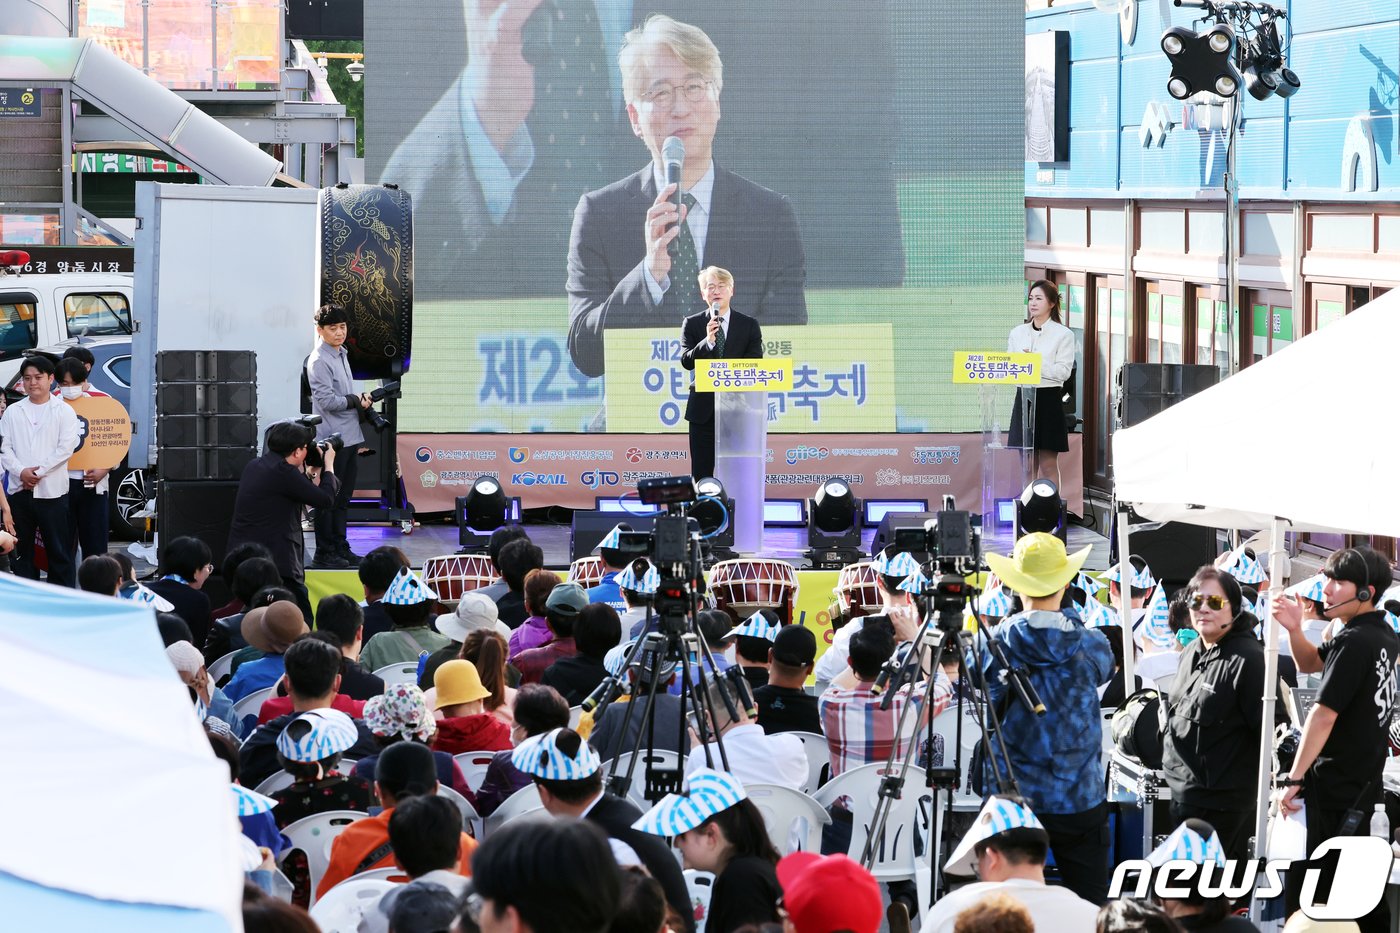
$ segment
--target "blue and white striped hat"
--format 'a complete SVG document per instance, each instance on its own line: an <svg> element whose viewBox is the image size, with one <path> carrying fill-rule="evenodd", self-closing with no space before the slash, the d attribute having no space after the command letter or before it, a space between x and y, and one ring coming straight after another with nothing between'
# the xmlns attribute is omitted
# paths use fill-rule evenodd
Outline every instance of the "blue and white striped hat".
<svg viewBox="0 0 1400 933"><path fill-rule="evenodd" d="M900 552L892 556L888 556L883 552L872 562L872 566L875 571L883 576L897 577L903 579L920 570L920 566L909 552Z"/></svg>
<svg viewBox="0 0 1400 933"><path fill-rule="evenodd" d="M276 749L289 760L305 763L318 762L347 750L354 746L358 740L358 731L351 717L339 710L324 708L305 712L293 719L283 730L276 740ZM300 735L299 739L293 737L293 733Z"/></svg>
<svg viewBox="0 0 1400 933"><path fill-rule="evenodd" d="M629 639L609 650L604 656L604 666L610 676L621 678L624 673L624 664L636 639ZM677 665L674 661L666 661L661 668L660 676L663 681L670 677L675 670ZM652 666L644 664L644 652L639 652L637 665L645 667L649 671ZM645 678L649 683L651 678Z"/></svg>
<svg viewBox="0 0 1400 933"><path fill-rule="evenodd" d="M1233 551L1223 564L1220 569L1231 574L1240 584L1245 585L1257 584L1267 579L1267 573L1261 562L1245 553L1245 548L1241 546Z"/></svg>
<svg viewBox="0 0 1400 933"><path fill-rule="evenodd" d="M993 836L1015 829L1025 829L1038 830L1048 840L1048 834L1034 813L1021 802L991 795L987 800L972 825L949 857L944 869L945 873L962 876L970 876L975 873L976 861L975 848L977 844Z"/></svg>
<svg viewBox="0 0 1400 933"><path fill-rule="evenodd" d="M619 547L621 542L621 534L629 529L624 528L620 522L618 525L614 526L600 542L596 548L600 550L605 548L610 549L615 549Z"/></svg>
<svg viewBox="0 0 1400 933"><path fill-rule="evenodd" d="M654 595L659 586L659 571L648 562L648 566L642 577L638 579L631 564L615 576L615 583L620 589L627 590L644 595Z"/></svg>
<svg viewBox="0 0 1400 933"><path fill-rule="evenodd" d="M385 605L414 605L438 598L438 594L430 587L423 583L409 568L404 567L395 577L381 600Z"/></svg>
<svg viewBox="0 0 1400 933"><path fill-rule="evenodd" d="M667 795L634 823L632 828L657 836L674 837L697 828L708 819L746 799L747 795L742 783L731 773L701 767L685 779L680 794Z"/></svg>
<svg viewBox="0 0 1400 933"><path fill-rule="evenodd" d="M1387 622L1395 632L1400 633L1400 617L1393 613L1387 610L1383 610L1385 619Z"/></svg>
<svg viewBox="0 0 1400 933"><path fill-rule="evenodd" d="M601 770L601 762L598 754L588 742L579 737L578 753L571 757L558 748L557 740L561 733L577 734L567 728L557 728L549 732L529 737L516 746L511 755L512 765L521 772L546 780L572 781L585 779Z"/></svg>
<svg viewBox="0 0 1400 933"><path fill-rule="evenodd" d="M237 784L231 784L232 801L235 815L239 817L251 816L269 811L278 804L273 799Z"/></svg>
<svg viewBox="0 0 1400 933"><path fill-rule="evenodd" d="M921 570L917 570L907 577L899 584L898 589L901 591L910 593L916 595L922 594L926 589L931 581Z"/></svg>
<svg viewBox="0 0 1400 933"><path fill-rule="evenodd" d="M1080 611L1083 624L1089 628L1094 628L1121 625L1121 620L1116 610L1104 604L1097 599L1090 597L1081 605L1076 603Z"/></svg>
<svg viewBox="0 0 1400 933"><path fill-rule="evenodd" d="M1325 602L1324 593L1324 588L1329 579L1321 573L1319 573L1289 587L1285 590L1286 594L1302 597L1317 602Z"/></svg>
<svg viewBox="0 0 1400 933"><path fill-rule="evenodd" d="M743 622L729 631L725 637L744 636L762 639L771 642L775 641L782 624L769 621L761 611L756 611Z"/></svg>
<svg viewBox="0 0 1400 933"><path fill-rule="evenodd" d="M1146 589L1156 586L1156 581L1151 574L1150 567L1145 566L1140 572L1134 567L1130 584L1131 588ZM1104 578L1109 581L1121 583L1120 563L1113 566L1105 573Z"/></svg>
<svg viewBox="0 0 1400 933"><path fill-rule="evenodd" d="M1160 845L1147 857L1147 861L1155 867L1160 867L1168 862L1182 860L1197 864L1203 864L1207 861L1213 861L1221 865L1225 864L1226 856L1216 833L1212 832L1208 838L1204 838L1196 831L1183 823Z"/></svg>
<svg viewBox="0 0 1400 933"><path fill-rule="evenodd" d="M1170 611L1163 587L1157 587L1151 600L1144 613L1135 625L1135 636L1140 636L1141 640L1160 648L1171 648L1176 644L1175 637L1170 626Z"/></svg>
<svg viewBox="0 0 1400 933"><path fill-rule="evenodd" d="M171 602L148 588L143 584L137 583L134 589L124 590L119 594L122 598L138 603L152 606L157 612L173 612L175 607Z"/></svg>
<svg viewBox="0 0 1400 933"><path fill-rule="evenodd" d="M1013 599L1001 585L989 588L980 595L977 600L977 611L980 615L998 618L1004 618L1012 614L1014 607Z"/></svg>
<svg viewBox="0 0 1400 933"><path fill-rule="evenodd" d="M1074 585L1084 590L1086 596L1092 597L1100 591L1104 589L1104 584L1095 578L1090 576L1086 572L1081 571L1076 578L1073 585Z"/></svg>

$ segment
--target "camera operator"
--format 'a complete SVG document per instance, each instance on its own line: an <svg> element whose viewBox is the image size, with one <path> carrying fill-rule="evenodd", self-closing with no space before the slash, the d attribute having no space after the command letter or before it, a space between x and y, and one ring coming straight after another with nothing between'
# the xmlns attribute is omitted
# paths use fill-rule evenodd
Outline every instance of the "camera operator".
<svg viewBox="0 0 1400 933"><path fill-rule="evenodd" d="M304 578L304 540L301 524L301 512L303 505L327 510L333 505L338 483L333 473L337 452L330 443L316 445L311 428L291 421L274 423L266 433L263 454L245 467L240 481L227 545L229 549L248 542L257 542L268 548L286 586L294 593L306 619L311 621L312 613Z"/></svg>
<svg viewBox="0 0 1400 933"><path fill-rule="evenodd" d="M321 442L333 434L339 434L344 444L333 469L340 484L334 504L327 509L318 509L315 523L316 547L312 567L320 569L344 569L357 564L360 558L350 550L346 533L348 505L356 485L358 454L365 439L361 424L361 415L372 406L369 393L357 393L344 345L348 335L348 315L342 306L331 303L321 307L315 316L318 343L306 363L313 413L322 419L316 429L316 439Z"/></svg>
<svg viewBox="0 0 1400 933"><path fill-rule="evenodd" d="M978 646L979 657L968 660L985 674L989 700L1002 722L1001 742L990 742L986 754L988 793L1007 778L1001 753L1004 746L1022 796L1044 824L1064 884L1082 898L1100 905L1106 901L1108 884L1108 815L1101 765L1101 718L1097 688L1109 680L1113 670L1113 654L1105 637L1097 630L1085 628L1075 609L1061 610L1063 594L1089 555L1089 547L1070 556L1061 541L1049 533L1031 533L1018 540L1011 558L991 553L985 557L992 572L1021 596L1026 610L1011 616L988 632L1002 650L993 652L984 641ZM1041 716L1028 707L1020 691L1003 679L1002 659L1031 687L1047 707Z"/></svg>

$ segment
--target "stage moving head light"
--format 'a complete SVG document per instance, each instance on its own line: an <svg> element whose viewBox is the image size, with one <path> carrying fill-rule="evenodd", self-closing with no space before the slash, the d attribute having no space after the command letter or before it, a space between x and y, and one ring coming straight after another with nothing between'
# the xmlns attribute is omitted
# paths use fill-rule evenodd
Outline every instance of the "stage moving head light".
<svg viewBox="0 0 1400 933"><path fill-rule="evenodd" d="M815 569L838 569L859 559L864 517L863 502L854 493L848 482L843 477L831 477L824 481L807 504L808 517L807 528L808 557Z"/></svg>
<svg viewBox="0 0 1400 933"><path fill-rule="evenodd" d="M1016 536L1039 532L1052 534L1065 540L1067 536L1067 509L1064 501L1059 494L1057 485L1051 480L1042 478L1032 481L1026 488L1016 503Z"/></svg>
<svg viewBox="0 0 1400 933"><path fill-rule="evenodd" d="M732 547L734 540L733 520L735 504L733 499L727 496L723 483L717 477L704 477L695 482L696 502L688 514L699 524L701 535L714 547Z"/></svg>
<svg viewBox="0 0 1400 933"><path fill-rule="evenodd" d="M1236 39L1235 30L1228 23L1218 23L1199 35L1186 27L1171 27L1164 32L1160 43L1172 66L1168 82L1168 92L1174 99L1185 100L1200 92L1209 92L1225 98L1234 97L1244 80L1233 61Z"/></svg>
<svg viewBox="0 0 1400 933"><path fill-rule="evenodd" d="M491 533L506 524L510 513L511 499L505 493L498 478L493 475L485 475L476 479L466 495L455 499L455 508L459 533L459 542L463 549L482 549L488 544Z"/></svg>

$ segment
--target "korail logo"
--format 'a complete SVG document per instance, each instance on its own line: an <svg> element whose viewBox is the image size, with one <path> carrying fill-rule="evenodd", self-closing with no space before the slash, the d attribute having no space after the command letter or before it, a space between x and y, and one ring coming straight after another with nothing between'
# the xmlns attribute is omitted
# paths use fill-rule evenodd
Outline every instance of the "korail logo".
<svg viewBox="0 0 1400 933"><path fill-rule="evenodd" d="M1330 838L1317 847L1308 860L1228 860L1222 865L1210 861L1201 866L1186 860L1167 861L1155 873L1146 859L1125 860L1116 866L1109 889L1109 898L1148 896L1149 891L1160 899L1183 900L1194 891L1204 898L1226 897L1234 901L1252 892L1260 898L1276 897L1284 892L1283 871L1302 872L1300 906L1305 916L1318 921L1354 920L1369 914L1384 897L1393 859L1389 842L1373 835Z"/></svg>
<svg viewBox="0 0 1400 933"><path fill-rule="evenodd" d="M432 458L432 452L430 448L424 446L416 449L415 457L419 463L428 463Z"/></svg>
<svg viewBox="0 0 1400 933"><path fill-rule="evenodd" d="M526 462L530 459L530 448L526 447L511 447L508 452L509 460L513 463L519 464Z"/></svg>
<svg viewBox="0 0 1400 933"><path fill-rule="evenodd" d="M568 480L564 474L550 474L530 472L512 474L512 485L531 487L536 486L561 486L568 485Z"/></svg>

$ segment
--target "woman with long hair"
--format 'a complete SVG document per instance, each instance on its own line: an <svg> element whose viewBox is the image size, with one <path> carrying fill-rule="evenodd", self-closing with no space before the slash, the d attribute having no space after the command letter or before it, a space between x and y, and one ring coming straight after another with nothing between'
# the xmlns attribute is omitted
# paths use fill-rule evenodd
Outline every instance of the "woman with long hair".
<svg viewBox="0 0 1400 933"><path fill-rule="evenodd" d="M1066 382L1073 372L1076 356L1075 334L1061 321L1060 294L1055 285L1047 280L1038 280L1029 287L1027 300L1028 320L1012 330L1008 340L1008 351L1015 353L1038 353L1041 358L1040 381L1037 387L1019 389L1012 415L1008 445L1014 448L1034 448L1037 476L1059 482L1058 455L1068 450L1068 432L1063 405ZM1023 424L1023 411L1032 396L1035 404L1030 433L1026 434Z"/></svg>
<svg viewBox="0 0 1400 933"><path fill-rule="evenodd" d="M508 685L507 650L507 641L493 630L478 630L469 634L462 647L461 658L473 662L479 673L482 684L491 694L484 700L485 709L512 726L514 722L513 710L517 691Z"/></svg>

